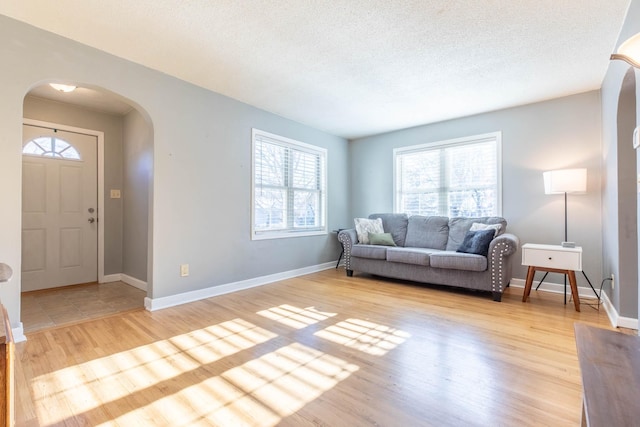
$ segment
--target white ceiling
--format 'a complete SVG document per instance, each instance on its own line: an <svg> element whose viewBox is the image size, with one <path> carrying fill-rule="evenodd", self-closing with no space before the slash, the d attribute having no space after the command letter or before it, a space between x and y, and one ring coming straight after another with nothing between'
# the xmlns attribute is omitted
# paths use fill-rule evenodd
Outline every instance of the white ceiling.
<svg viewBox="0 0 640 427"><path fill-rule="evenodd" d="M630 0L338 0L316 1L290 0L109 0L2 0L0 13L155 69L266 110L342 137L353 138L515 106L600 88Z"/></svg>

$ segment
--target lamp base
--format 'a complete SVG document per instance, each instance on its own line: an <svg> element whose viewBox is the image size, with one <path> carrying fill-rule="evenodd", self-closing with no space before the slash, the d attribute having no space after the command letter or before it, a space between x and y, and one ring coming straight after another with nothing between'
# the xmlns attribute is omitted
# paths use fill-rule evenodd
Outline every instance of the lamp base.
<svg viewBox="0 0 640 427"><path fill-rule="evenodd" d="M569 248L574 248L576 247L576 243L574 242L562 241L564 242L561 242L562 247Z"/></svg>

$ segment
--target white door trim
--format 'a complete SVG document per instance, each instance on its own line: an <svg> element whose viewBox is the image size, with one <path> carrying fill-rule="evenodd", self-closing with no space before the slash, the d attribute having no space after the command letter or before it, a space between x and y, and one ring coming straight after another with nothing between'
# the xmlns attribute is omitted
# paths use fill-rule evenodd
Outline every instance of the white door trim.
<svg viewBox="0 0 640 427"><path fill-rule="evenodd" d="M23 118L23 124L78 133L94 136L97 138L97 203L99 216L98 225L98 283L104 283L104 190L104 132L88 129L31 119Z"/></svg>

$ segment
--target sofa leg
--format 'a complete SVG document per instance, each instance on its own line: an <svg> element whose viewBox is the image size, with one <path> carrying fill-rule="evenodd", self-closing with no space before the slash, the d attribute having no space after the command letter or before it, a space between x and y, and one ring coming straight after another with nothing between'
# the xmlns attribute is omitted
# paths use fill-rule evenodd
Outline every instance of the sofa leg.
<svg viewBox="0 0 640 427"><path fill-rule="evenodd" d="M493 300L497 302L501 302L502 294L501 292L492 292L493 298Z"/></svg>
<svg viewBox="0 0 640 427"><path fill-rule="evenodd" d="M353 270L348 269L347 268L346 273L348 277L352 277L353 275Z"/></svg>

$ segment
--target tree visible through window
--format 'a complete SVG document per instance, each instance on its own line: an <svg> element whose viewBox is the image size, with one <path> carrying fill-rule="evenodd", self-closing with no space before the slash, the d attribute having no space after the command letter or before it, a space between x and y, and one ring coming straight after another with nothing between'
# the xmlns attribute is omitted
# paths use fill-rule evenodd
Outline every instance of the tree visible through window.
<svg viewBox="0 0 640 427"><path fill-rule="evenodd" d="M45 136L47 137L38 137L31 140L24 145L22 153L26 155L49 157L72 160L82 160L77 150L68 142L60 138Z"/></svg>
<svg viewBox="0 0 640 427"><path fill-rule="evenodd" d="M325 219L326 215L326 150L296 141L254 129L253 134L253 221L252 238L256 239L326 233Z"/></svg>
<svg viewBox="0 0 640 427"><path fill-rule="evenodd" d="M395 211L409 214L475 217L501 215L501 164L500 159L501 133L490 134L424 145L401 148L394 150L395 171Z"/></svg>

